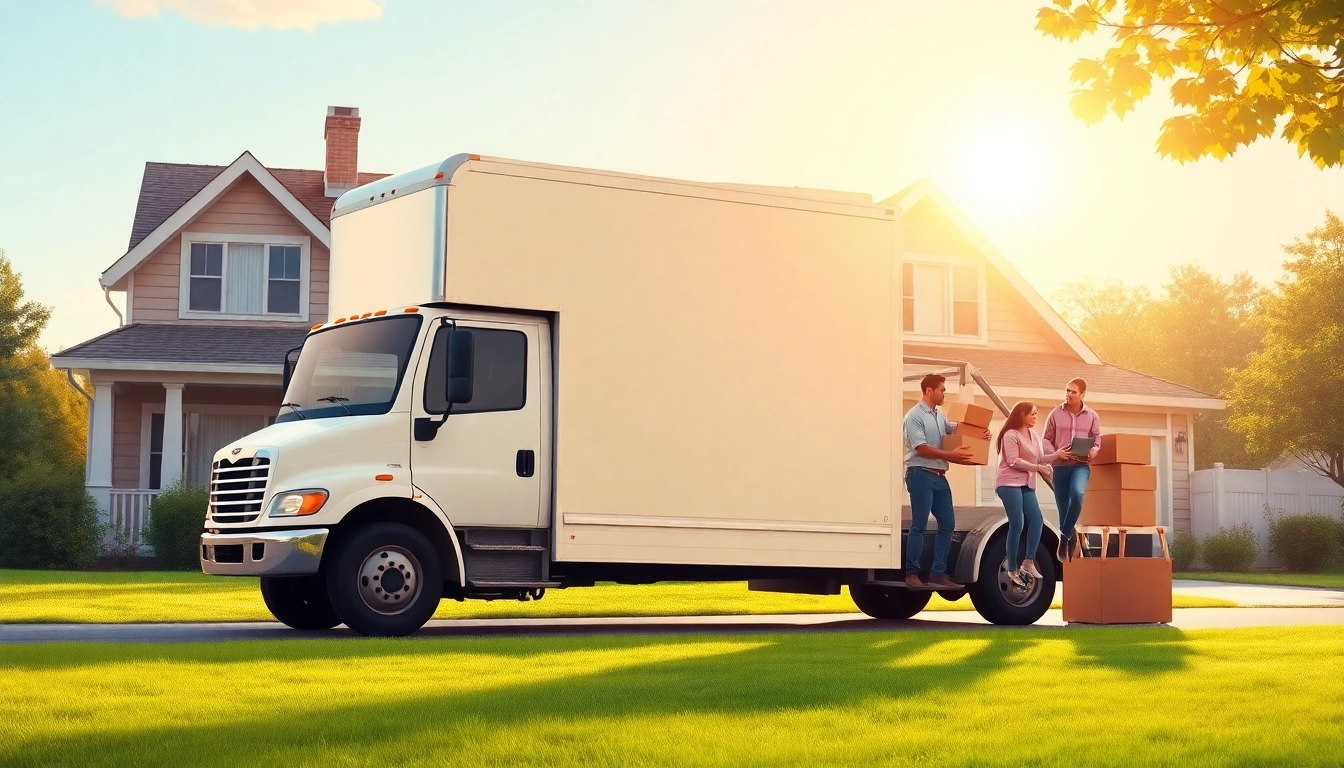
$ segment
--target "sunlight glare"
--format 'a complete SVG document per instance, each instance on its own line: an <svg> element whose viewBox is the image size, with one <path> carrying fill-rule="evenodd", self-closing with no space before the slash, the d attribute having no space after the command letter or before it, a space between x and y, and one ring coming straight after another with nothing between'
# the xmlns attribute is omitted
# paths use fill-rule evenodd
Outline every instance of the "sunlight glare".
<svg viewBox="0 0 1344 768"><path fill-rule="evenodd" d="M1038 212L1052 192L1056 175L1057 150L1040 127L1024 121L1001 119L976 124L956 145L958 149L948 169L947 190L966 205L971 216L999 217Z"/></svg>

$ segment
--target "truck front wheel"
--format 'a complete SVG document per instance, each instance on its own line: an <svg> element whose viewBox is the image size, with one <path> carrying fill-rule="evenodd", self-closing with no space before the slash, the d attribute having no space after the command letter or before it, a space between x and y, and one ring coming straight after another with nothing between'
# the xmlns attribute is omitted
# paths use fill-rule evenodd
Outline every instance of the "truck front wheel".
<svg viewBox="0 0 1344 768"><path fill-rule="evenodd" d="M876 619L887 620L906 620L922 611L931 598L933 592L899 587L868 584L856 584L849 587L851 598L862 612Z"/></svg>
<svg viewBox="0 0 1344 768"><path fill-rule="evenodd" d="M981 616L992 623L1003 625L1028 625L1034 623L1049 610L1055 592L1056 580L1053 555L1043 544L1038 546L1035 561L1043 579L1030 579L1026 589L1019 588L1009 579L1006 549L1006 535L997 535L989 542L983 553L976 581L970 587L969 592L973 605Z"/></svg>
<svg viewBox="0 0 1344 768"><path fill-rule="evenodd" d="M325 585L319 576L286 576L282 577L261 577L260 582L261 593L266 606L277 620L294 629L307 630L321 630L330 629L341 623L329 600Z"/></svg>
<svg viewBox="0 0 1344 768"><path fill-rule="evenodd" d="M443 590L442 568L435 548L426 537L411 527L395 523L377 523L357 530L342 542L327 571L327 590L336 613L347 626L365 636L405 636L414 633L428 621L438 606Z"/></svg>

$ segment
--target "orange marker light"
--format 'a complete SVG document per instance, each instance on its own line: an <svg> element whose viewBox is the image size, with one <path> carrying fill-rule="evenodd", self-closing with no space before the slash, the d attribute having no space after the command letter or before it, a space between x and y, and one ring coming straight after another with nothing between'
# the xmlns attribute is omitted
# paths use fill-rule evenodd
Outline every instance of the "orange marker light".
<svg viewBox="0 0 1344 768"><path fill-rule="evenodd" d="M388 312L385 310L379 310L374 313L374 316L378 316L379 317L384 315Z"/></svg>
<svg viewBox="0 0 1344 768"><path fill-rule="evenodd" d="M320 324L313 325L310 329L310 331L315 330L321 328L323 324L319 323Z"/></svg>
<svg viewBox="0 0 1344 768"><path fill-rule="evenodd" d="M364 313L361 317L361 319L367 318L371 316L372 315L371 311L370 313Z"/></svg>
<svg viewBox="0 0 1344 768"><path fill-rule="evenodd" d="M333 322L337 324L342 323L346 321L346 318L342 317Z"/></svg>
<svg viewBox="0 0 1344 768"><path fill-rule="evenodd" d="M403 309L404 313L415 313L419 312L419 307L410 307Z"/></svg>
<svg viewBox="0 0 1344 768"><path fill-rule="evenodd" d="M375 476L375 480L379 482L389 482L394 479L393 475L389 474L380 474Z"/></svg>
<svg viewBox="0 0 1344 768"><path fill-rule="evenodd" d="M440 180L444 177L444 173L442 172L437 172L433 178L436 180Z"/></svg>
<svg viewBox="0 0 1344 768"><path fill-rule="evenodd" d="M481 160L481 156L477 154L469 154L468 156L470 160L477 161Z"/></svg>

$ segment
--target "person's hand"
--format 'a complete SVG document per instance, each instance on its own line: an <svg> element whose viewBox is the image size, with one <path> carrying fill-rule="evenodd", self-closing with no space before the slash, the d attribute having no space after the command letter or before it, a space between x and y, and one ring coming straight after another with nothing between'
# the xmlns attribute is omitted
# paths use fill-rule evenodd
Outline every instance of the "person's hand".
<svg viewBox="0 0 1344 768"><path fill-rule="evenodd" d="M1060 458L1071 462L1075 460L1076 456L1071 450L1071 448L1065 447L1060 453Z"/></svg>
<svg viewBox="0 0 1344 768"><path fill-rule="evenodd" d="M1046 464L1037 465L1039 471L1046 479L1052 479L1053 475L1053 469L1052 465Z"/></svg>
<svg viewBox="0 0 1344 768"><path fill-rule="evenodd" d="M952 451L949 460L960 464L970 464L971 460L974 456L974 452L970 446L962 445Z"/></svg>
<svg viewBox="0 0 1344 768"><path fill-rule="evenodd" d="M990 430L987 427L983 432L982 439L987 440L992 440L993 436Z"/></svg>

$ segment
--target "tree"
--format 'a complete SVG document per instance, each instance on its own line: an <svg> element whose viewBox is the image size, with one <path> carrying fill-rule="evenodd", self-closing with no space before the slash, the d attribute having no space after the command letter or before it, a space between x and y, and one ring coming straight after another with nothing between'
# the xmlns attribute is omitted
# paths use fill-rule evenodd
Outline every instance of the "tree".
<svg viewBox="0 0 1344 768"><path fill-rule="evenodd" d="M1213 394L1223 393L1231 370L1244 366L1250 354L1260 348L1260 331L1254 320L1264 291L1246 272L1225 281L1194 262L1171 269L1169 280L1155 296L1143 288L1112 280L1097 284L1079 283L1066 286L1057 297L1064 313L1087 343L1107 362ZM1259 467L1279 455L1248 452L1245 439L1228 428L1226 412L1200 412L1194 416L1199 448L1195 455L1198 469L1220 462L1233 467Z"/></svg>
<svg viewBox="0 0 1344 768"><path fill-rule="evenodd" d="M83 469L87 430L87 403L72 388L61 373L53 369L47 356L35 343L50 317L50 309L32 301L23 302L24 293L20 280L5 254L0 249L0 477L10 475L26 464L39 462L63 469Z"/></svg>
<svg viewBox="0 0 1344 768"><path fill-rule="evenodd" d="M1101 121L1109 111L1121 118L1151 93L1154 78L1170 84L1170 97L1175 105L1189 110L1164 121L1157 144L1159 154L1185 163L1209 155L1223 160L1241 147L1276 133L1322 168L1344 164L1344 4L1336 0L1081 0L1055 0L1055 7L1039 8L1037 29L1048 36L1073 42L1102 28L1112 30L1114 42L1100 59L1080 59L1071 68L1071 80L1083 86L1071 98L1072 111L1089 125Z"/></svg>
<svg viewBox="0 0 1344 768"><path fill-rule="evenodd" d="M1263 350L1252 355L1247 365L1230 378L1231 427L1244 434L1252 450L1287 451L1338 484L1344 485L1344 222L1328 211L1325 224L1284 249L1294 257L1283 265L1288 275L1264 301L1260 322L1264 330Z"/></svg>

